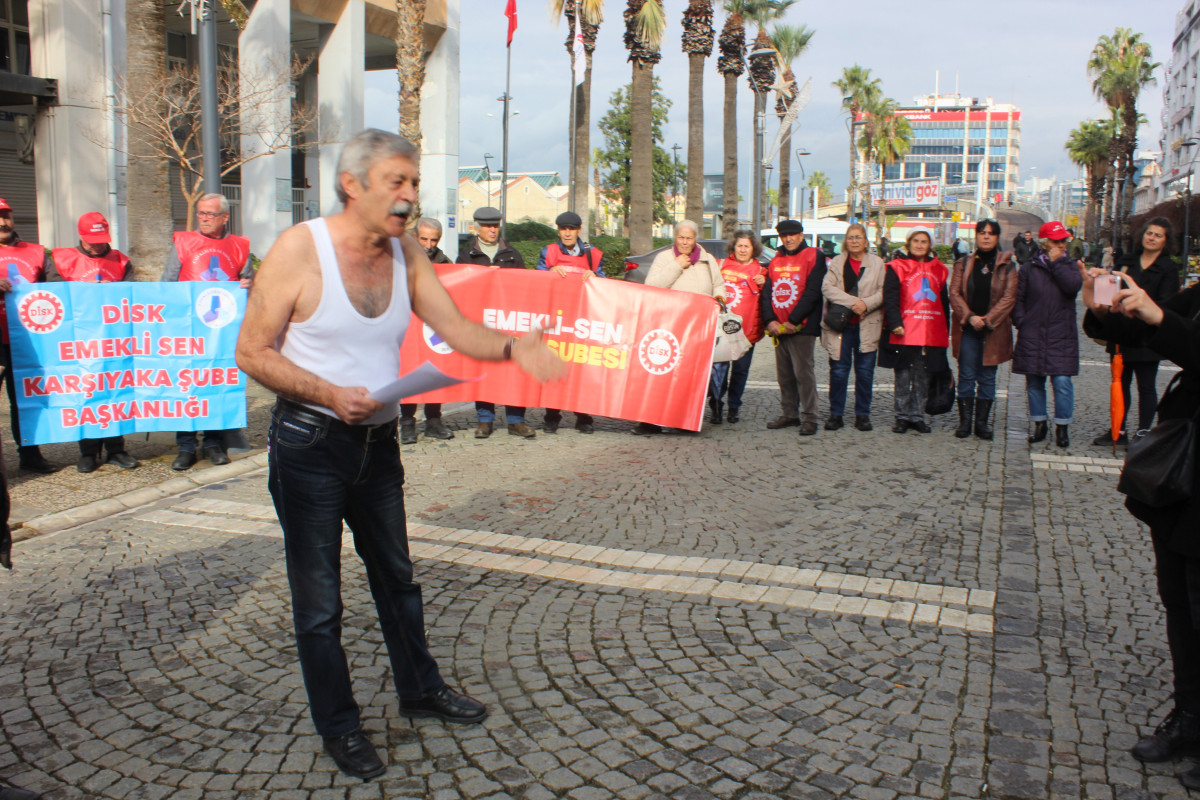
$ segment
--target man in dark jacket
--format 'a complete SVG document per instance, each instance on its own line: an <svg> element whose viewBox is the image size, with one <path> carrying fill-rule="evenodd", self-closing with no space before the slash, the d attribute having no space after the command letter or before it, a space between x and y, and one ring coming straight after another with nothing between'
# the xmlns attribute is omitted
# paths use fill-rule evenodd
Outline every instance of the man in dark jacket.
<svg viewBox="0 0 1200 800"><path fill-rule="evenodd" d="M524 257L499 236L501 212L493 207L483 207L475 211L474 218L476 234L469 242L468 246L459 252L457 263L473 264L495 268L525 268ZM508 434L533 439L537 433L525 423L525 407L505 406ZM495 403L477 400L476 405L478 425L474 435L479 439L487 438L492 434L495 420Z"/></svg>
<svg viewBox="0 0 1200 800"><path fill-rule="evenodd" d="M822 283L826 272L826 254L804 242L802 222L784 219L775 227L781 238L781 245L768 266L767 277L760 296L761 318L767 322L767 333L777 339L776 356L777 378L781 392L782 415L767 424L769 430L798 425L802 436L815 435L818 429L818 403L814 364L814 350L821 324Z"/></svg>
<svg viewBox="0 0 1200 800"><path fill-rule="evenodd" d="M424 216L417 224L417 240L425 250L433 264L453 263L438 246L442 235L442 226L439 220ZM426 437L446 440L454 438L453 432L448 429L442 421L441 403L425 403L424 408L425 420L424 433ZM401 444L415 444L417 439L415 414L417 407L417 403L402 403L399 424Z"/></svg>
<svg viewBox="0 0 1200 800"><path fill-rule="evenodd" d="M1019 264L1024 264L1040 253L1040 248L1037 242L1033 240L1032 231L1026 231L1014 241L1014 254Z"/></svg>

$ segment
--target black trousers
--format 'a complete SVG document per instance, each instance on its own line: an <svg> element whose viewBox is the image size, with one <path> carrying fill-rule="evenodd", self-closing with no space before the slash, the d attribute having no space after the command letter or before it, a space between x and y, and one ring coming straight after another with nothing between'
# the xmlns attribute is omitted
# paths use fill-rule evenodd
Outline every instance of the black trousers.
<svg viewBox="0 0 1200 800"><path fill-rule="evenodd" d="M15 385L15 378L13 372L11 344L0 344L0 366L3 366L3 382L10 406L10 419L13 436L19 451L23 450L21 443L21 437Z"/></svg>
<svg viewBox="0 0 1200 800"><path fill-rule="evenodd" d="M426 420L441 418L441 404L426 403L424 408ZM414 403L401 403L401 418L408 419L414 419L418 404Z"/></svg>
<svg viewBox="0 0 1200 800"><path fill-rule="evenodd" d="M1134 377L1136 377L1138 390L1138 430L1145 430L1152 427L1157 407L1158 397L1156 383L1159 361L1150 362L1133 362L1124 364L1121 380L1126 413L1127 418L1131 405L1131 387ZM1123 420L1122 429L1126 429Z"/></svg>
<svg viewBox="0 0 1200 800"><path fill-rule="evenodd" d="M1200 715L1200 559L1182 555L1163 546L1160 537L1152 532L1156 561L1156 570L1159 594L1165 610L1168 642L1173 666L1175 705L1180 708Z"/></svg>

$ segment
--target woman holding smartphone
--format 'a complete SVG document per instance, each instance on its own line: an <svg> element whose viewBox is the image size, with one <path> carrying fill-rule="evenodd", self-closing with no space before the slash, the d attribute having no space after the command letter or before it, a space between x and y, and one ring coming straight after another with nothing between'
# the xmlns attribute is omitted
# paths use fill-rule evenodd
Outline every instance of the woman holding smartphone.
<svg viewBox="0 0 1200 800"><path fill-rule="evenodd" d="M1143 762L1163 762L1200 747L1200 538L1195 534L1200 526L1200 470L1189 498L1170 505L1155 508L1129 497L1125 506L1135 518L1148 525L1155 555L1158 590L1166 613L1167 638L1174 676L1174 707L1153 733L1142 739L1130 750L1133 756ZM1124 284L1109 305L1098 302L1094 292L1098 279L1108 276L1102 269L1083 270L1083 300L1088 309L1084 321L1085 333L1124 346L1148 348L1157 357L1170 360L1182 368L1179 386L1162 397L1158 405L1158 421L1195 417L1200 407L1200 285L1177 293L1160 305L1145 290L1126 275L1119 276ZM1193 767L1178 776L1185 787L1200 790L1200 767Z"/></svg>

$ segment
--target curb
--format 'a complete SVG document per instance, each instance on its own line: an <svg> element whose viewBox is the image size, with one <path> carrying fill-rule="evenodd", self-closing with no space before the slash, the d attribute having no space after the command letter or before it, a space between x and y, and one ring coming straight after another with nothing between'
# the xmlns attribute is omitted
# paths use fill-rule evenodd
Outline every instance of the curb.
<svg viewBox="0 0 1200 800"><path fill-rule="evenodd" d="M37 536L57 532L106 517L171 496L266 468L268 464L268 453L261 453L234 461L229 464L198 470L193 474L177 477L156 485L137 489L117 496L96 501L77 507L30 519L11 532L14 543L30 539Z"/></svg>

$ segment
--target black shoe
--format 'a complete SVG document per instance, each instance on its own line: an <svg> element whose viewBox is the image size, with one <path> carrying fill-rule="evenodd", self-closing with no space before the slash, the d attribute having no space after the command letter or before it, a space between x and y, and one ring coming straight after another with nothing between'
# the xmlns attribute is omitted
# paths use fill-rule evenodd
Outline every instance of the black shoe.
<svg viewBox="0 0 1200 800"><path fill-rule="evenodd" d="M57 471L58 467L45 459L37 446L28 446L19 448L19 465L20 469L41 474L51 474Z"/></svg>
<svg viewBox="0 0 1200 800"><path fill-rule="evenodd" d="M1182 754L1200 751L1200 715L1175 707L1157 727L1153 734L1140 740L1129 752L1138 760L1144 762L1159 762L1168 760Z"/></svg>
<svg viewBox="0 0 1200 800"><path fill-rule="evenodd" d="M902 434L908 430L909 424L906 420L896 419L891 429L893 433Z"/></svg>
<svg viewBox="0 0 1200 800"><path fill-rule="evenodd" d="M908 422L908 427L920 433L925 434L931 433L931 429L927 423L923 420L916 421L912 421Z"/></svg>
<svg viewBox="0 0 1200 800"><path fill-rule="evenodd" d="M831 415L826 421L824 426L826 430L832 431L840 429L844 426L844 418L841 416L835 416Z"/></svg>
<svg viewBox="0 0 1200 800"><path fill-rule="evenodd" d="M1110 431L1106 431L1094 439L1092 444L1096 446L1104 446L1111 447L1114 443ZM1128 437L1126 431L1122 431L1116 441L1116 444L1120 446L1128 446Z"/></svg>
<svg viewBox="0 0 1200 800"><path fill-rule="evenodd" d="M870 417L866 415L857 415L855 421L855 426L857 430L866 432L873 430L873 426L870 420Z"/></svg>
<svg viewBox="0 0 1200 800"><path fill-rule="evenodd" d="M710 405L711 415L710 420L713 425L723 424L723 403L711 403Z"/></svg>
<svg viewBox="0 0 1200 800"><path fill-rule="evenodd" d="M1177 776L1184 787L1191 789L1200 789L1200 767L1193 767L1193 768L1180 773ZM0 800L3 800L2 794Z"/></svg>
<svg viewBox="0 0 1200 800"><path fill-rule="evenodd" d="M594 433L594 426L592 422L587 422L577 421L575 425L575 430L583 434L590 434Z"/></svg>
<svg viewBox="0 0 1200 800"><path fill-rule="evenodd" d="M454 433L447 428L440 417L426 418L423 432L426 437L442 440L454 439Z"/></svg>
<svg viewBox="0 0 1200 800"><path fill-rule="evenodd" d="M41 794L28 790L6 784L0 786L0 800L39 800L42 796Z"/></svg>
<svg viewBox="0 0 1200 800"><path fill-rule="evenodd" d="M975 398L957 398L957 404L959 415L959 423L955 433L955 437L960 439L967 438L971 435L975 412Z"/></svg>
<svg viewBox="0 0 1200 800"><path fill-rule="evenodd" d="M990 422L990 418L991 412L994 402L993 400L977 400L975 404L974 427L974 433L977 438L987 441L991 441L994 437L994 432Z"/></svg>
<svg viewBox="0 0 1200 800"><path fill-rule="evenodd" d="M546 433L552 434L556 433L561 424L561 417L556 417L548 416L544 418L542 430Z"/></svg>
<svg viewBox="0 0 1200 800"><path fill-rule="evenodd" d="M1034 422L1034 431L1028 438L1028 443L1037 443L1045 440L1048 434L1048 422L1044 420Z"/></svg>
<svg viewBox="0 0 1200 800"><path fill-rule="evenodd" d="M86 455L80 457L76 467L78 472L85 474L96 471L100 465L98 458L96 456Z"/></svg>
<svg viewBox="0 0 1200 800"><path fill-rule="evenodd" d="M186 451L180 451L172 463L171 468L176 471L184 471L189 469L197 462L197 457L194 452Z"/></svg>
<svg viewBox="0 0 1200 800"><path fill-rule="evenodd" d="M213 466L225 465L230 463L230 459L226 452L221 447L206 447L204 450L205 456Z"/></svg>
<svg viewBox="0 0 1200 800"><path fill-rule="evenodd" d="M653 435L663 433L662 427L658 425L643 422L638 424L631 432L635 435Z"/></svg>
<svg viewBox="0 0 1200 800"><path fill-rule="evenodd" d="M340 737L323 737L324 748L326 752L336 763L341 771L349 775L366 780L376 777L384 773L386 769L373 746L360 729L350 734Z"/></svg>
<svg viewBox="0 0 1200 800"><path fill-rule="evenodd" d="M1055 443L1060 448L1066 448L1070 445L1068 425L1060 425L1056 424L1056 430Z"/></svg>
<svg viewBox="0 0 1200 800"><path fill-rule="evenodd" d="M482 721L489 714L484 704L465 695L456 692L445 686L440 690L419 700L400 700L400 713L409 717L435 717L451 723L476 723Z"/></svg>
<svg viewBox="0 0 1200 800"><path fill-rule="evenodd" d="M140 464L136 459L124 451L113 453L108 453L107 462L116 464L122 468L129 470L137 468ZM225 459L224 463L228 463L229 459L224 455L223 451L219 451Z"/></svg>
<svg viewBox="0 0 1200 800"><path fill-rule="evenodd" d="M740 416L739 414L740 408L729 407L727 414L727 422L732 424L740 421Z"/></svg>
<svg viewBox="0 0 1200 800"><path fill-rule="evenodd" d="M401 418L399 427L400 433L400 444L415 444L417 441L416 421L412 418Z"/></svg>

